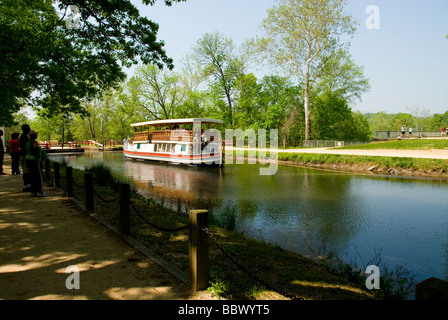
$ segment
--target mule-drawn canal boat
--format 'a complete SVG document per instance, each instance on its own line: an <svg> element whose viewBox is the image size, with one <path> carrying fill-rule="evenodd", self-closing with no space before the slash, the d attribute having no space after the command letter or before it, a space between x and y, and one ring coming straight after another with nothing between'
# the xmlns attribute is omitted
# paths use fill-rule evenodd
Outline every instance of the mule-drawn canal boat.
<svg viewBox="0 0 448 320"><path fill-rule="evenodd" d="M176 164L219 166L223 166L223 145L221 135L218 129L223 122L222 120L206 118L191 118L187 119L178 119L160 120L135 123L131 125L134 129L133 139L129 138L124 142L123 151L125 158L168 162Z"/></svg>

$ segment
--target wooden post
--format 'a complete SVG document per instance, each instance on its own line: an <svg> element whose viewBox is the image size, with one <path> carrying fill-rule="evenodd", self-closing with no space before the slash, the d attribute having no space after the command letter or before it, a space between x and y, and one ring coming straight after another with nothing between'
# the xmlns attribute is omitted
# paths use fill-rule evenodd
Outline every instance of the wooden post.
<svg viewBox="0 0 448 320"><path fill-rule="evenodd" d="M66 169L66 187L67 197L73 197L73 171L72 167L67 166Z"/></svg>
<svg viewBox="0 0 448 320"><path fill-rule="evenodd" d="M119 230L122 235L129 235L130 233L130 185L128 184L120 184L119 187L119 203L120 207L119 214Z"/></svg>
<svg viewBox="0 0 448 320"><path fill-rule="evenodd" d="M51 179L51 174L50 161L47 157L47 159L45 159L45 177L47 181L50 181Z"/></svg>
<svg viewBox="0 0 448 320"><path fill-rule="evenodd" d="M59 162L54 162L54 187L60 188L60 166Z"/></svg>
<svg viewBox="0 0 448 320"><path fill-rule="evenodd" d="M190 284L190 288L193 293L199 290L203 290L208 287L209 275L209 240L208 235L201 230L208 227L208 210L189 210L189 252Z"/></svg>
<svg viewBox="0 0 448 320"><path fill-rule="evenodd" d="M94 210L94 204L93 185L93 177L92 173L85 173L84 175L85 189L85 210L88 212L93 212Z"/></svg>

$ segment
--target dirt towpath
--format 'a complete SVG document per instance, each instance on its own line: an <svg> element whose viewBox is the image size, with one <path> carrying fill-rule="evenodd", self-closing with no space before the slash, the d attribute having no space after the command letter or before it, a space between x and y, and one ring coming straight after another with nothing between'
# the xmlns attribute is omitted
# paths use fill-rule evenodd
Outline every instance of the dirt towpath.
<svg viewBox="0 0 448 320"><path fill-rule="evenodd" d="M203 299L205 296L189 296L189 288L124 241L120 237L74 205L71 201L63 197L60 190L48 187L44 189L51 195L46 198L31 197L30 193L22 192L22 176L11 175L7 157L3 166L7 175L0 175L0 299L11 300L39 299L62 300L80 299L95 300L125 299L129 300L158 299ZM67 289L65 280L74 273L66 273L67 267L73 265L78 266L80 289ZM68 282L74 284L74 279Z"/></svg>
<svg viewBox="0 0 448 320"><path fill-rule="evenodd" d="M448 150L441 149L421 150L406 150L384 149L365 150L357 149L324 148L303 148L299 149L255 149L261 151L276 151L280 153L304 153L327 154L349 155L372 156L399 157L421 158L434 159L441 159L448 160ZM230 150L234 149L237 150L252 150L254 149L242 148L227 148Z"/></svg>

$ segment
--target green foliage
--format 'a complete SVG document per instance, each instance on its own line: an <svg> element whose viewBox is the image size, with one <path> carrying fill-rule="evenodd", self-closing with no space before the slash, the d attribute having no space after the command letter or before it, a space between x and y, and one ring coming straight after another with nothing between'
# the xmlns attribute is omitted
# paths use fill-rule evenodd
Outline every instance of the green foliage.
<svg viewBox="0 0 448 320"><path fill-rule="evenodd" d="M421 139L417 140L397 140L393 141L379 142L371 143L363 145L350 146L342 147L345 149L360 149L364 150L385 149L411 150L419 150L442 149L448 149L448 140L442 139Z"/></svg>
<svg viewBox="0 0 448 320"><path fill-rule="evenodd" d="M315 140L328 140L351 141L370 141L370 130L369 125L364 117L359 113L353 113L348 106L348 102L344 97L339 94L330 92L326 92L315 98L314 97L312 113L313 125L312 138Z"/></svg>
<svg viewBox="0 0 448 320"><path fill-rule="evenodd" d="M136 88L133 88L136 101L140 107L144 110L146 119L170 119L175 117L176 112L176 108L181 102L183 100L186 93L179 80L178 74L168 70L162 70L153 65L147 65L138 67L134 77L130 80L130 84Z"/></svg>
<svg viewBox="0 0 448 320"><path fill-rule="evenodd" d="M140 16L138 10L129 0L107 1L61 0L57 2L49 1L4 0L0 8L0 27L2 31L0 73L1 86L0 91L0 118L3 124L10 125L13 120L11 115L27 103L37 107L47 109L49 114L64 113L68 112L86 114L81 101L85 98L91 98L105 89L117 86L125 77L122 66L128 67L140 60L145 63L153 63L160 67L173 68L172 59L168 58L163 48L163 42L156 40L158 25L144 17ZM79 17L67 14L69 5L76 6L79 12ZM73 18L80 18L78 26L70 24ZM165 1L168 5L174 1ZM151 4L155 1L146 1Z"/></svg>
<svg viewBox="0 0 448 320"><path fill-rule="evenodd" d="M368 79L363 75L364 68L355 64L347 50L340 48L340 49L332 51L322 57L322 61L318 69L321 79L313 89L316 94L331 92L343 98L348 101L361 100L362 94L370 90L370 85Z"/></svg>
<svg viewBox="0 0 448 320"><path fill-rule="evenodd" d="M394 128L393 121L394 115L392 114L388 114L383 111L381 111L377 113L369 113L364 115L366 118L371 128L372 132L377 131L395 130L399 130L399 128Z"/></svg>
<svg viewBox="0 0 448 320"><path fill-rule="evenodd" d="M435 114L427 119L426 122L425 127L427 131L438 131L443 127L447 128L448 126L448 111L444 112L446 113L440 114Z"/></svg>
<svg viewBox="0 0 448 320"><path fill-rule="evenodd" d="M328 92L314 98L312 111L313 129L313 133L312 138L315 140L344 140L343 136L345 133L345 124L347 118L351 117L351 110L349 109L347 101L338 95Z"/></svg>
<svg viewBox="0 0 448 320"><path fill-rule="evenodd" d="M98 163L91 164L87 167L86 167L85 171L93 174L93 176L95 184L97 184L101 186L114 186L116 182L113 174L111 168L102 162L98 162Z"/></svg>
<svg viewBox="0 0 448 320"><path fill-rule="evenodd" d="M206 291L219 297L226 297L229 293L229 287L228 283L229 282L224 279L223 274L225 274L225 271L219 266L215 264L214 263L210 269L209 278L210 276L209 284L210 282L210 284Z"/></svg>
<svg viewBox="0 0 448 320"><path fill-rule="evenodd" d="M223 209L219 212L211 211L209 217L210 223L218 226L229 231L234 231L236 226L236 219L238 214L238 210L237 205L231 202L225 202Z"/></svg>
<svg viewBox="0 0 448 320"><path fill-rule="evenodd" d="M448 127L448 111L442 114L425 114L421 112L420 115L416 114L403 113L393 114L389 114L383 111L376 113L368 113L364 115L370 125L372 134L376 131L384 131L388 130L393 131L400 131L403 124L408 128L412 126L416 132L420 130L438 132L443 127Z"/></svg>
<svg viewBox="0 0 448 320"><path fill-rule="evenodd" d="M236 50L232 40L217 32L212 34L208 33L204 34L197 42L193 48L191 57L203 78L208 80L214 89L214 93L219 95L226 103L226 108L222 110L225 114L223 119L228 127L234 128L234 88L236 79L243 74L244 62L242 58L236 54Z"/></svg>
<svg viewBox="0 0 448 320"><path fill-rule="evenodd" d="M385 300L406 300L413 291L415 284L413 275L401 265L397 265L392 272L387 266L382 263L381 252L375 254L374 258L363 267L360 269L354 264L348 264L331 252L326 257L321 260L321 265L331 272L346 280L348 282L358 284L361 286L365 286L366 276L363 270L369 265L374 265L380 267L380 280L379 289L373 289L372 291L378 299Z"/></svg>
<svg viewBox="0 0 448 320"><path fill-rule="evenodd" d="M401 130L402 125L405 125L408 129L408 127L413 126L414 120L412 116L412 115L405 113L400 113L396 114L392 121L393 121L392 125L397 130Z"/></svg>
<svg viewBox="0 0 448 320"><path fill-rule="evenodd" d="M262 27L265 37L250 41L249 45L253 51L261 53L264 59L271 65L282 69L295 80L303 84L304 93L305 141L311 138L311 106L310 99L313 92L321 86L325 92L328 88L333 92L335 87L341 93L347 96L358 96L368 85L367 81L362 74L362 68L358 68L350 59L344 45L341 41L341 35L353 35L356 29L357 22L345 12L346 0L279 0L268 12L267 17L263 20ZM349 87L343 79L349 79ZM354 94L348 93L355 88Z"/></svg>
<svg viewBox="0 0 448 320"><path fill-rule="evenodd" d="M0 99L6 99L4 105L9 105L5 112L9 115L27 102L43 108L33 125L46 140L95 140L102 141L112 139L119 141L132 134L130 124L147 120L172 118L207 117L223 119L225 128L257 129L266 129L269 142L269 129L279 129L280 146L299 145L306 137L305 110L306 92L313 94L313 137L321 139L332 136L341 140L365 140L368 126L361 114L353 113L347 104L367 90L368 84L362 74L362 68L355 65L348 53L334 42L337 34L353 31L351 18L343 15L344 1L333 0L336 10L331 12L324 8L326 18L333 16L332 27L340 28L324 38L325 48L320 57L313 62L311 75L317 79L307 91L302 80L272 75L259 79L246 70L251 50L238 51L232 40L219 33L204 34L185 58L182 73L159 69L164 66L172 68L172 60L165 55L162 42L156 40L158 25L139 15L138 10L127 0L118 0L112 5L104 1L88 2L77 0L70 2L80 8L80 28L68 28L66 22L71 16L62 16L69 2L60 1L57 15L50 2L36 2L30 6L26 0L18 1L17 7L9 0L0 13L11 16L20 14L19 23L24 29L21 40L14 44L7 41L0 45L0 50L20 50L13 45L22 44L25 49L34 53L32 59L26 55L6 56L5 65L16 66L22 75L15 82L12 74L2 73L2 82L15 87L1 87L6 90ZM138 61L143 62L132 77L125 82L121 66L129 66ZM293 1L296 10L312 10L321 8L325 1L317 1L312 8L306 6L307 1ZM20 33L8 17L4 22L11 34ZM165 4L169 5L182 0L166 0ZM2 113L1 121L13 121L13 116L8 120ZM30 99L30 93L36 90L35 100ZM145 4L153 4L155 0L144 0ZM11 92L13 99L7 97Z"/></svg>

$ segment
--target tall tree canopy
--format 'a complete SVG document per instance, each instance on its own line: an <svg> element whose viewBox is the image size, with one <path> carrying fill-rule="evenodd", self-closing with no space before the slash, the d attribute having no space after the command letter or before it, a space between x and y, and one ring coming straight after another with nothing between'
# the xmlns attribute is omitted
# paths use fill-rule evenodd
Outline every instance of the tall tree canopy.
<svg viewBox="0 0 448 320"><path fill-rule="evenodd" d="M353 35L356 29L356 23L351 16L345 12L345 0L277 0L276 6L268 10L268 15L262 23L262 28L265 34L262 38L256 39L253 43L257 51L261 52L270 65L278 66L302 85L304 90L305 128L305 141L311 137L311 98L313 86L317 85L318 81L323 78L326 62L338 67L337 72L352 70L350 59L346 59L348 55L340 53L344 46L339 40L342 35ZM337 85L339 90L346 94L345 89L339 87L339 83L327 82L326 86ZM361 70L355 70L357 74Z"/></svg>
<svg viewBox="0 0 448 320"><path fill-rule="evenodd" d="M210 78L216 91L221 92L227 103L227 111L224 116L228 119L229 124L234 128L234 89L235 81L244 71L244 61L237 55L235 47L232 40L218 33L211 34L207 33L201 38L197 42L193 49L192 59L199 67L204 78Z"/></svg>
<svg viewBox="0 0 448 320"><path fill-rule="evenodd" d="M128 81L128 86L134 95L135 99L140 107L145 110L147 120L171 119L175 117L175 113L176 109L185 98L186 92L176 73L172 71L161 70L153 65L147 65L138 67L134 76Z"/></svg>
<svg viewBox="0 0 448 320"><path fill-rule="evenodd" d="M3 0L0 5L0 121L4 125L12 124L12 114L27 104L48 110L49 114L69 112L83 113L82 99L95 96L105 89L117 86L126 77L121 67L127 67L138 62L152 63L160 67L173 68L173 61L165 54L163 41L157 41L158 24L140 15L138 9L128 0L62 0L56 1L34 0ZM185 0L164 0L167 5ZM144 4L152 5L156 0L143 0Z"/></svg>

